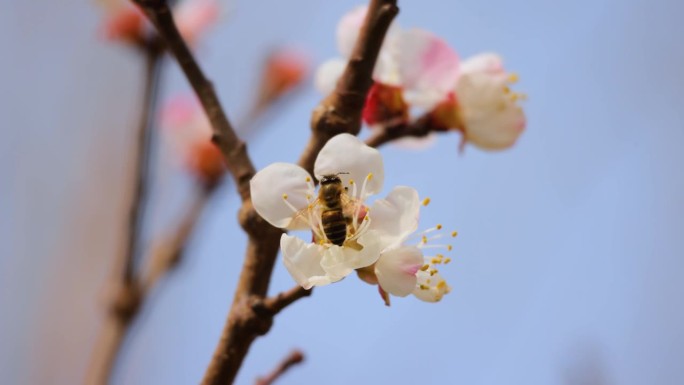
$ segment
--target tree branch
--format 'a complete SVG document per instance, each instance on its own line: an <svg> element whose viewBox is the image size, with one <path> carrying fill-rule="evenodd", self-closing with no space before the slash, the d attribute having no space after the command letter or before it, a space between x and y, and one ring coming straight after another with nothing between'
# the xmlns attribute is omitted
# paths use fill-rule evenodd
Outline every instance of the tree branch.
<svg viewBox="0 0 684 385"><path fill-rule="evenodd" d="M243 201L249 200L249 182L255 173L255 169L248 155L245 143L238 138L222 107L211 82L205 76L178 30L172 16L167 0L131 0L138 4L155 27L159 35L166 44L167 48L176 58L187 79L198 97L207 115L213 129L212 140L217 146L221 150L226 166L235 180L238 191Z"/></svg>
<svg viewBox="0 0 684 385"><path fill-rule="evenodd" d="M414 121L409 123L404 123L396 125L374 129L371 137L366 140L366 145L377 148L384 144L401 138L410 137L424 137L428 135L432 132L440 132L445 131L438 128L432 124L430 115L426 114Z"/></svg>
<svg viewBox="0 0 684 385"><path fill-rule="evenodd" d="M109 307L103 330L97 340L94 354L86 376L86 384L103 384L107 383L120 346L132 319L137 311L139 303L139 288L134 276L135 258L138 245L138 238L142 228L144 206L147 196L151 134L153 124L152 113L155 108L161 70L161 46L152 42L143 47L146 59L145 83L143 93L143 99L137 138L135 170L125 249L115 264L115 271L113 288L114 292L109 294Z"/></svg>
<svg viewBox="0 0 684 385"><path fill-rule="evenodd" d="M335 91L322 101L313 111L311 121L312 135L298 164L311 173L318 153L328 140L337 134L344 133L358 134L361 127L361 115L368 91L373 84L372 75L375 64L386 33L392 21L399 11L396 0L370 0L366 18L346 68L338 82Z"/></svg>
<svg viewBox="0 0 684 385"><path fill-rule="evenodd" d="M236 182L243 203L238 219L249 237L245 259L226 324L202 383L208 385L232 383L253 341L260 335L268 333L274 318L266 312L257 313L253 304L263 302L267 293L272 271L279 248L279 241L282 231L271 226L256 213L250 200L249 181L256 172L247 154L245 145L237 136L225 115L211 84L205 77L177 30L166 0L132 0L141 7L176 58L200 100L212 124L214 141L221 150L228 168ZM397 13L396 0L371 0L366 19L347 67L334 92L320 103L312 115L312 136L300 160L300 164L311 172L316 156L327 140L340 133L358 134L361 126L361 114L366 95L372 83L371 75L385 34L392 20ZM291 296L283 296L273 302L273 307L281 309L304 296L296 289Z"/></svg>
<svg viewBox="0 0 684 385"><path fill-rule="evenodd" d="M267 376L258 378L255 382L255 385L271 385L289 369L293 366L299 364L304 361L304 356L302 352L298 350L294 350L284 358L274 370L269 374Z"/></svg>

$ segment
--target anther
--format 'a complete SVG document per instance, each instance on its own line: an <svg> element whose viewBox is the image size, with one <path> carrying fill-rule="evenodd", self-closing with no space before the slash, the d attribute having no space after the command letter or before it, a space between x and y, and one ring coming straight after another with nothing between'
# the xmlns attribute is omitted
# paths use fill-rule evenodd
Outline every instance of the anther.
<svg viewBox="0 0 684 385"><path fill-rule="evenodd" d="M458 233L457 231L453 231L451 234L451 237L455 237L459 234Z"/></svg>
<svg viewBox="0 0 684 385"><path fill-rule="evenodd" d="M508 80L509 83L516 83L519 79L519 77L517 73L510 73L507 80Z"/></svg>
<svg viewBox="0 0 684 385"><path fill-rule="evenodd" d="M373 173L369 173L366 178L370 181L373 177Z"/></svg>
<svg viewBox="0 0 684 385"><path fill-rule="evenodd" d="M453 246L451 245L447 245L448 252L449 250L450 252L453 248Z"/></svg>
<svg viewBox="0 0 684 385"><path fill-rule="evenodd" d="M311 182L311 178L308 176L307 175L306 180L307 184L309 182Z"/></svg>
<svg viewBox="0 0 684 385"><path fill-rule="evenodd" d="M422 284L420 285L419 286L420 290L427 290L430 288L427 286Z"/></svg>
<svg viewBox="0 0 684 385"><path fill-rule="evenodd" d="M423 265L420 269L421 271L425 271L430 267L428 266L430 265L427 264Z"/></svg>
<svg viewBox="0 0 684 385"><path fill-rule="evenodd" d="M354 180L352 179L350 179L349 182L350 185L353 185L354 184Z"/></svg>
<svg viewBox="0 0 684 385"><path fill-rule="evenodd" d="M443 281L438 282L436 286L437 289L441 289L440 290L445 288L446 286L446 281L442 280Z"/></svg>
<svg viewBox="0 0 684 385"><path fill-rule="evenodd" d="M444 264L447 264L451 262L451 258L447 258L444 260Z"/></svg>
<svg viewBox="0 0 684 385"><path fill-rule="evenodd" d="M442 229L442 225L441 224L437 224L436 228L437 230L441 230Z"/></svg>
<svg viewBox="0 0 684 385"><path fill-rule="evenodd" d="M285 192L282 196L283 199L286 200L288 199L288 196Z"/></svg>
<svg viewBox="0 0 684 385"><path fill-rule="evenodd" d="M430 202L431 201L429 197L427 198L425 198L422 203L423 206L428 206Z"/></svg>

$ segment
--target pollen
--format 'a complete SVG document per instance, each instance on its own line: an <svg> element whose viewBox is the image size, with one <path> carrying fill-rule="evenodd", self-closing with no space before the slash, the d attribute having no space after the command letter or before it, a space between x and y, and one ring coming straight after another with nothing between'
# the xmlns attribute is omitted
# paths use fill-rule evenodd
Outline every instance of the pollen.
<svg viewBox="0 0 684 385"><path fill-rule="evenodd" d="M353 185L355 183L353 179L350 179L349 182L350 185Z"/></svg>
<svg viewBox="0 0 684 385"><path fill-rule="evenodd" d="M425 198L422 202L423 207L424 206L428 206L431 201L429 197Z"/></svg>
<svg viewBox="0 0 684 385"><path fill-rule="evenodd" d="M367 180L368 180L370 181L373 177L373 173L369 173L367 176Z"/></svg>
<svg viewBox="0 0 684 385"><path fill-rule="evenodd" d="M420 269L421 271L425 271L428 270L429 266L430 265L427 264L423 265Z"/></svg>
<svg viewBox="0 0 684 385"><path fill-rule="evenodd" d="M515 83L519 81L519 77L517 73L510 73L507 80L508 80L509 83Z"/></svg>
<svg viewBox="0 0 684 385"><path fill-rule="evenodd" d="M306 197L307 200L309 200L313 197L309 194L307 194Z"/></svg>
<svg viewBox="0 0 684 385"><path fill-rule="evenodd" d="M283 199L286 200L288 199L288 196L285 192L282 196Z"/></svg>
<svg viewBox="0 0 684 385"><path fill-rule="evenodd" d="M436 286L437 289L441 290L445 288L446 288L446 281L442 280L443 281L439 281Z"/></svg>
<svg viewBox="0 0 684 385"><path fill-rule="evenodd" d="M444 264L447 264L451 262L451 258L447 258L444 260Z"/></svg>
<svg viewBox="0 0 684 385"><path fill-rule="evenodd" d="M438 271L439 270L433 269L431 270L430 270L429 274L431 275L429 276L434 276Z"/></svg>
<svg viewBox="0 0 684 385"><path fill-rule="evenodd" d="M448 252L449 250L450 252L453 248L453 246L451 245L447 245Z"/></svg>
<svg viewBox="0 0 684 385"><path fill-rule="evenodd" d="M440 256L439 256L432 258L431 261L432 264L438 264L442 263L442 257Z"/></svg>
<svg viewBox="0 0 684 385"><path fill-rule="evenodd" d="M441 224L437 224L436 228L437 230L441 230L442 229L442 225Z"/></svg>
<svg viewBox="0 0 684 385"><path fill-rule="evenodd" d="M426 236L424 235L423 234L421 241L421 242L425 244L426 242L427 244L428 240Z"/></svg>
<svg viewBox="0 0 684 385"><path fill-rule="evenodd" d="M459 234L458 233L457 231L453 231L451 234L451 237L455 237Z"/></svg>
<svg viewBox="0 0 684 385"><path fill-rule="evenodd" d="M311 182L311 178L308 176L307 175L306 180L307 184L309 182Z"/></svg>
<svg viewBox="0 0 684 385"><path fill-rule="evenodd" d="M420 290L429 290L429 287L425 285L421 284L422 285L419 285Z"/></svg>

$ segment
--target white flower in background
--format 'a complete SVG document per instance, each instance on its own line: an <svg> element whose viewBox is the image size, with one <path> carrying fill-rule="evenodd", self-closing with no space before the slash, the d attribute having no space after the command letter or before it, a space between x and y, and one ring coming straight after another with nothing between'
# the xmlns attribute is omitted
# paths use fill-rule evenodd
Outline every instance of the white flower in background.
<svg viewBox="0 0 684 385"><path fill-rule="evenodd" d="M364 121L370 125L400 123L408 119L408 107L415 106L430 109L446 97L459 75L459 57L442 39L427 31L418 29L404 30L393 24L389 29L378 57L373 77L376 83L369 93L364 112ZM351 54L367 11L366 6L361 6L346 14L340 21L337 28L338 49L343 58L329 60L320 67L316 76L316 87L325 94L332 92Z"/></svg>
<svg viewBox="0 0 684 385"><path fill-rule="evenodd" d="M492 53L484 53L473 57L462 63L462 74L456 86L456 96L465 140L483 149L492 150L504 149L512 146L524 130L526 123L525 115L518 102L526 97L522 94L510 91L510 85L518 80L517 74L507 72L504 68L501 57Z"/></svg>
<svg viewBox="0 0 684 385"><path fill-rule="evenodd" d="M383 250L396 242L396 238L412 233L417 227L417 211L411 209L412 200L395 198L415 194L415 190L407 187L396 187L387 197L393 201L399 199L392 216L384 215L375 216L373 210L382 206L385 200L378 200L370 208L365 202L368 197L377 193L382 189L384 177L382 157L377 150L367 146L353 135L341 134L331 139L320 152L314 166L314 173L319 181L323 181L323 188L339 186L339 200L346 229L346 233L339 245L333 243L326 234L326 223L322 218L329 206L323 194L317 198L313 178L303 169L297 165L285 163L275 163L258 172L251 182L252 201L257 212L273 226L294 230L312 230L313 238L310 242L285 234L280 238L285 266L296 281L304 288L331 283L340 280L356 269L367 267L376 262ZM327 184L339 177L339 183Z"/></svg>

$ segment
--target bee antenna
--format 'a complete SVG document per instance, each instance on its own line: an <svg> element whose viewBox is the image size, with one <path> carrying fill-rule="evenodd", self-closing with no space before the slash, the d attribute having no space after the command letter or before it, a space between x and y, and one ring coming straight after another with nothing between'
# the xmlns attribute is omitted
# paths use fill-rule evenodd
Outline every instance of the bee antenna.
<svg viewBox="0 0 684 385"><path fill-rule="evenodd" d="M348 172L338 172L338 173L334 175L346 175L350 173Z"/></svg>

